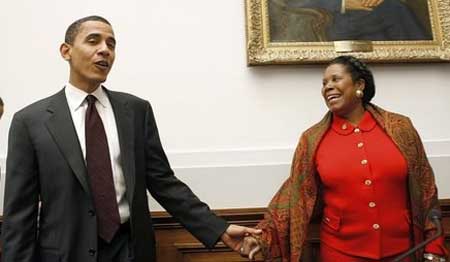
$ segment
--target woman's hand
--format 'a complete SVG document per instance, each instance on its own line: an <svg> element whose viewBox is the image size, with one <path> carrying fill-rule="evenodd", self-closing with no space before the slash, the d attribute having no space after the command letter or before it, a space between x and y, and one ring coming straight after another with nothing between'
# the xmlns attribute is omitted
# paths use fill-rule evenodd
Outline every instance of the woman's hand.
<svg viewBox="0 0 450 262"><path fill-rule="evenodd" d="M240 251L241 255L244 256L248 257L250 260L254 260L256 254L260 252L261 250L261 248L258 242L255 238L251 236L246 236L248 237L245 237L241 248Z"/></svg>
<svg viewBox="0 0 450 262"><path fill-rule="evenodd" d="M235 225L231 224L232 225L229 225L225 232L222 234L221 239L224 243L226 245L235 251L238 252L242 253L242 247L244 242L244 238L249 236L253 234L254 235L259 235L261 234L261 230L252 228Z"/></svg>

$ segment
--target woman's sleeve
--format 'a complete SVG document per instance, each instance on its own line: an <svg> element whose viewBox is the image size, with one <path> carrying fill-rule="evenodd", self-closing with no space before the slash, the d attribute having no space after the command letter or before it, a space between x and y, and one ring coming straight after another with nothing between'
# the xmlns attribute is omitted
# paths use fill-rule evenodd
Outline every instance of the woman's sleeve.
<svg viewBox="0 0 450 262"><path fill-rule="evenodd" d="M410 120L409 121L413 130L415 140L415 144L417 151L418 160L421 175L420 179L422 187L423 197L423 202L422 204L428 212L434 209L440 210L437 191L434 174L428 159L421 139L417 131L412 124ZM449 254L445 246L445 241L444 234L443 232L442 236L428 244L425 248L425 253L431 253L448 258ZM428 214L425 214L426 220L425 224L424 239L427 239L435 235L436 227L430 219L429 220Z"/></svg>
<svg viewBox="0 0 450 262"><path fill-rule="evenodd" d="M283 184L271 201L267 211L263 220L256 227L262 229L262 234L258 239L266 261L297 261L301 254L303 244L306 238L307 231L314 208L317 196L317 186L313 172L313 167L310 163L314 152L310 150L313 146L309 145L308 140L306 135L302 135L293 157L290 176Z"/></svg>

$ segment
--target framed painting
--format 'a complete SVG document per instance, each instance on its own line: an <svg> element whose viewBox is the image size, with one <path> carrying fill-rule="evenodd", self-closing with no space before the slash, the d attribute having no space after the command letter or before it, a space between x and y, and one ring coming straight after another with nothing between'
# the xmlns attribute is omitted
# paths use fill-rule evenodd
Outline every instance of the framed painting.
<svg viewBox="0 0 450 262"><path fill-rule="evenodd" d="M341 54L350 54L368 62L450 62L450 0L246 0L246 25L247 57L248 65L322 63L324 63Z"/></svg>

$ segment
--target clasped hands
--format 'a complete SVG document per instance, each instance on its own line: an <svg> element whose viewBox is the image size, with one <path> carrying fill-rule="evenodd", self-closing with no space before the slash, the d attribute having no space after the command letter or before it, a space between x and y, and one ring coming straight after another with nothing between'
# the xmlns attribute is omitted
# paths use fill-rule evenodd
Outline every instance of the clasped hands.
<svg viewBox="0 0 450 262"><path fill-rule="evenodd" d="M263 232L259 229L252 228L235 225L230 225L224 233L222 234L221 239L227 246L231 248L242 256L247 257L251 260L253 260L255 256L261 249L255 237L253 237L261 234Z"/></svg>
<svg viewBox="0 0 450 262"><path fill-rule="evenodd" d="M380 5L385 0L345 0L345 10L354 10L371 11L376 7Z"/></svg>

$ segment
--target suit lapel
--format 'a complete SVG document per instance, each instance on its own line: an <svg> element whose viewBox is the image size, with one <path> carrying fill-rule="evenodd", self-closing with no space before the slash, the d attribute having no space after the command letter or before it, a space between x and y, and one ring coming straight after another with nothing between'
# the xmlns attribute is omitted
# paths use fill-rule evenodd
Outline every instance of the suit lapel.
<svg viewBox="0 0 450 262"><path fill-rule="evenodd" d="M127 102L122 100L120 94L104 89L107 93L114 112L117 128L119 138L121 162L127 190L127 197L131 209L132 202L135 186L135 167L134 163L135 159L134 152L134 131L133 112L128 106Z"/></svg>
<svg viewBox="0 0 450 262"><path fill-rule="evenodd" d="M69 109L64 90L64 89L58 93L51 102L47 110L51 114L46 123L47 128L51 134L57 145L60 149L66 160L69 164L75 175L86 193L91 197L91 193L87 177L86 167L79 142Z"/></svg>

